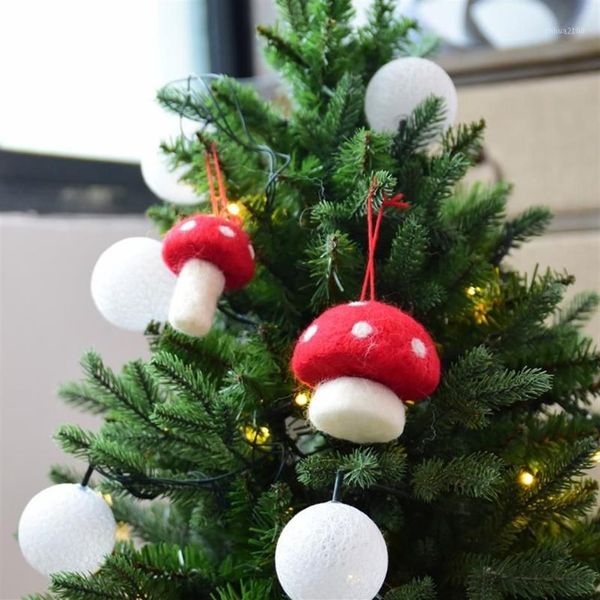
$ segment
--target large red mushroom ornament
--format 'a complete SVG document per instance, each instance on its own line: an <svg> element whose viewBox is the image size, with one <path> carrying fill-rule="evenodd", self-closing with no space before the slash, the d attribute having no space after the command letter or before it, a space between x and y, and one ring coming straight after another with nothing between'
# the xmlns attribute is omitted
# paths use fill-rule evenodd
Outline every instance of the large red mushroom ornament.
<svg viewBox="0 0 600 600"><path fill-rule="evenodd" d="M315 388L308 411L309 419L317 429L334 437L357 443L385 443L397 438L403 432L405 421L404 401L417 401L431 394L436 388L440 379L440 362L434 343L425 328L410 316L396 307L376 301L357 301L330 308L313 321L301 335L295 347L292 359L292 371L301 382Z"/></svg>
<svg viewBox="0 0 600 600"><path fill-rule="evenodd" d="M163 259L172 272L178 276L170 304L168 321L177 330L188 335L199 337L205 335L211 328L218 301L223 291L235 290L244 286L252 279L255 267L253 247L247 234L233 221L216 215L198 214L187 218L176 224L164 238L162 251Z"/></svg>

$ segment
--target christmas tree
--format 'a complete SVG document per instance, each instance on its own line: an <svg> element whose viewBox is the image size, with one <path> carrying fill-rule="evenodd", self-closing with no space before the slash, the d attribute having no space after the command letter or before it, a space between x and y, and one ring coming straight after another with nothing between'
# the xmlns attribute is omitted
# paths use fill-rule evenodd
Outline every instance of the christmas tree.
<svg viewBox="0 0 600 600"><path fill-rule="evenodd" d="M376 597L386 600L600 598L600 518L592 516L598 485L585 474L598 458L600 416L590 410L597 391L600 356L579 328L599 303L596 294L580 294L566 307L560 302L573 277L552 271L525 276L508 268L503 260L515 248L543 232L551 216L545 208L533 208L507 220L508 184L464 186L460 181L480 157L484 121L447 128L450 99L430 94L390 131L373 125L386 111L377 94L365 111L366 88L378 70L398 56L422 56L432 49L430 40L418 37L416 22L394 18L393 1L374 0L367 25L353 29L351 0L280 0L281 26L260 29L269 59L287 83L288 98L271 103L229 77L206 77L163 88L157 98L167 110L198 123L196 136L167 141L162 147L198 191L211 190L212 206L163 204L148 211L162 233L201 229L200 212L238 238L247 234L256 253L254 278L236 290L231 278L244 267L234 255L234 269L218 263L217 315L208 334L188 335L165 323L151 323L146 330L153 357L147 362L135 360L113 373L93 351L82 357L85 380L62 387L62 399L104 417L103 427L95 433L67 424L56 433L62 448L90 464L84 483L103 491L118 525L119 541L95 573L53 572L49 593L35 598L263 600L285 598L366 598L352 572L336 580L357 555L385 579ZM364 407L392 396L391 412L326 416L308 411L344 346L332 332L312 356L301 355L301 342L319 338L317 328L338 327L352 309L368 315L351 330L359 341L390 327L393 336L365 359L353 346L339 374L365 382ZM83 475L55 466L51 476L56 484L80 484ZM311 514L285 544L281 532L299 514ZM340 398L318 401L324 412L358 392L345 387ZM412 356L403 351L396 329L408 333ZM427 89L429 78L417 69L415 86ZM332 517L300 512L315 505ZM392 428L386 433L366 431L366 424ZM432 359L422 374L418 357ZM97 510L111 527L102 502ZM371 556L360 555L364 548L378 548ZM74 544L83 534L73 525ZM367 361L374 375L361 371Z"/></svg>

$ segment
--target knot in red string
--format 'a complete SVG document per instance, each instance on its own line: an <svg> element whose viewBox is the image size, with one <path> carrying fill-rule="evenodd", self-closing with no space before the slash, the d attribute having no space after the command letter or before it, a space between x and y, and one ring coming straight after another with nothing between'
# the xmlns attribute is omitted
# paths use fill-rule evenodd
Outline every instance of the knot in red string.
<svg viewBox="0 0 600 600"><path fill-rule="evenodd" d="M390 198L384 193L382 198L382 202L379 208L375 224L373 224L373 202L377 187L377 181L373 179L369 188L367 199L367 217L368 251L367 263L362 287L360 299L362 301L366 300L368 292L370 300L375 300L376 293L375 280L375 253L379 237L381 224L385 208L388 207L393 207L404 210L409 208L409 203L401 200L404 198L403 194L399 193Z"/></svg>

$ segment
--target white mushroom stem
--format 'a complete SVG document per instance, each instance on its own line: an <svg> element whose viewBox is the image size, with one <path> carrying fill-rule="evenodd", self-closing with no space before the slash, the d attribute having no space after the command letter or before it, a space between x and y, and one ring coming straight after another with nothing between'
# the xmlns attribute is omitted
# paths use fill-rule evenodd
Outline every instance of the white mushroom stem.
<svg viewBox="0 0 600 600"><path fill-rule="evenodd" d="M198 259L189 259L180 270L171 300L168 318L169 322L176 330L191 336L200 337L208 333L212 325L218 301L225 287L225 278L222 272L212 263Z"/></svg>
<svg viewBox="0 0 600 600"><path fill-rule="evenodd" d="M403 432L405 421L405 407L399 397L389 388L384 385L367 379L354 377L341 377L318 384L311 398L308 414L310 420L317 429L334 437L357 443L383 443L396 439Z"/></svg>

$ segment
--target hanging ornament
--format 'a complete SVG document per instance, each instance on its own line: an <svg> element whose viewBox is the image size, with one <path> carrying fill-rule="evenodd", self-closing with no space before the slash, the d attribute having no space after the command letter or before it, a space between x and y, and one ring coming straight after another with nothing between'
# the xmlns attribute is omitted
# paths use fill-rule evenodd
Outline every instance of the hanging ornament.
<svg viewBox="0 0 600 600"><path fill-rule="evenodd" d="M383 201L375 225L373 221L373 196L376 188L373 182L367 198L368 235L369 245L367 266L360 300L336 306L327 310L308 326L297 341L292 358L292 369L297 379L314 389L307 414L315 428L334 437L357 443L384 443L396 438L403 432L405 421L405 402L419 400L431 394L438 385L440 377L440 361L433 341L423 326L398 308L375 300L375 251L385 206L407 207L397 198Z"/></svg>
<svg viewBox="0 0 600 600"><path fill-rule="evenodd" d="M166 155L158 148L154 148L141 159L141 170L144 181L148 187L157 197L166 202L182 205L192 205L204 203L206 199L205 195L197 192L191 185L181 178L190 170L189 164L173 168L169 167Z"/></svg>
<svg viewBox="0 0 600 600"><path fill-rule="evenodd" d="M36 570L45 575L62 572L93 573L100 568L106 556L112 552L115 543L116 523L110 508L101 496L86 485L87 481L81 484L58 484L45 489L33 497L26 506L20 518L18 529L18 540L22 553L29 564Z"/></svg>
<svg viewBox="0 0 600 600"><path fill-rule="evenodd" d="M293 600L328 600L332 599L357 600L372 600L377 594L385 579L388 566L388 552L382 533L374 522L360 510L335 499L329 502L317 504L304 509L292 518L283 529L276 546L275 563L278 579L286 594Z"/></svg>
<svg viewBox="0 0 600 600"><path fill-rule="evenodd" d="M244 287L252 278L255 270L254 251L248 236L238 224L237 220L228 210L228 200L215 146L213 145L211 153L206 155L206 170L213 213L193 215L176 224L166 235L163 242L162 254L164 261L171 271L177 275L177 280L170 304L168 321L178 331L193 336L200 337L206 334L211 328L218 301L223 292ZM218 187L218 194L215 188L213 174L214 169Z"/></svg>
<svg viewBox="0 0 600 600"><path fill-rule="evenodd" d="M376 131L396 133L401 120L406 119L418 105L431 95L442 97L445 102L445 116L442 129L445 129L454 122L457 109L457 95L455 86L446 72L434 62L420 57L405 57L396 59L382 66L372 77L367 87L365 99L365 114L371 128Z"/></svg>
<svg viewBox="0 0 600 600"><path fill-rule="evenodd" d="M159 241L143 237L133 237L121 240L104 251L96 262L91 279L91 292L94 303L104 318L112 324L123 329L134 331L143 332L150 321L166 322L169 304L177 280L166 267L162 259L162 245Z"/></svg>

